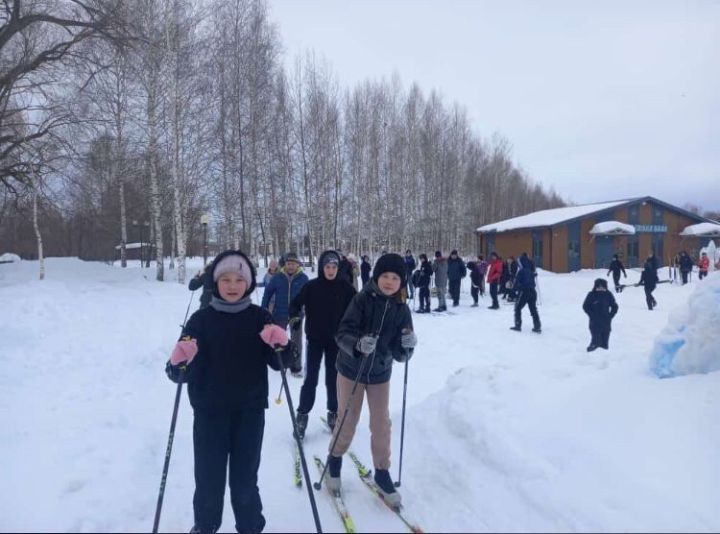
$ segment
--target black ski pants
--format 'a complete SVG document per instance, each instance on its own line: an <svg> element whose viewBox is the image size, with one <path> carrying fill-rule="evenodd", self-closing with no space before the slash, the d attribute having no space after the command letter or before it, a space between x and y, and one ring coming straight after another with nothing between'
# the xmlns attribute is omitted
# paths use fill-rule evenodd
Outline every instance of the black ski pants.
<svg viewBox="0 0 720 534"><path fill-rule="evenodd" d="M651 285L645 284L644 289L646 298L646 302L649 310L651 310L658 304L651 293L655 290L655 285Z"/></svg>
<svg viewBox="0 0 720 534"><path fill-rule="evenodd" d="M424 310L428 312L430 311L430 291L428 286L418 288L419 292L420 310Z"/></svg>
<svg viewBox="0 0 720 534"><path fill-rule="evenodd" d="M480 289L477 285L471 284L471 296L474 302L474 304L478 304L478 298Z"/></svg>
<svg viewBox="0 0 720 534"><path fill-rule="evenodd" d="M708 274L708 271L703 270L699 270L698 273L698 279L701 280Z"/></svg>
<svg viewBox="0 0 720 534"><path fill-rule="evenodd" d="M306 414L310 412L314 405L319 377L320 368L324 353L325 359L325 382L327 393L327 411L337 412L337 376L336 363L338 351L338 347L333 338L325 340L308 339L307 343L306 366L306 376L301 390L298 411Z"/></svg>
<svg viewBox="0 0 720 534"><path fill-rule="evenodd" d="M459 305L460 294L461 280L459 279L457 280L449 280L449 291L454 305Z"/></svg>
<svg viewBox="0 0 720 534"><path fill-rule="evenodd" d="M235 411L213 411L195 410L193 434L194 448L195 493L193 501L195 525L203 531L216 531L221 526L226 481L229 459L229 481L232 506L236 523L236 530L240 532L261 532L266 524L262 511L262 504L257 484L265 420L265 408Z"/></svg>
<svg viewBox="0 0 720 534"><path fill-rule="evenodd" d="M591 345L607 349L609 348L609 338L611 329L609 324L598 324L591 321L589 326L591 334Z"/></svg>
<svg viewBox="0 0 720 534"><path fill-rule="evenodd" d="M616 293L620 283L620 272L614 272L614 270L612 274L615 290L616 288Z"/></svg>
<svg viewBox="0 0 720 534"><path fill-rule="evenodd" d="M515 304L514 315L515 326L520 327L522 323L521 312L525 305L527 304L533 320L533 328L541 328L540 320L536 305L537 301L537 291L533 288L523 290L518 293L518 297Z"/></svg>
<svg viewBox="0 0 720 534"><path fill-rule="evenodd" d="M492 299L492 307L495 308L499 308L498 293L498 282L491 282L490 285L490 295Z"/></svg>
<svg viewBox="0 0 720 534"><path fill-rule="evenodd" d="M689 271L685 270L681 270L681 275L682 285L683 285L687 284Z"/></svg>

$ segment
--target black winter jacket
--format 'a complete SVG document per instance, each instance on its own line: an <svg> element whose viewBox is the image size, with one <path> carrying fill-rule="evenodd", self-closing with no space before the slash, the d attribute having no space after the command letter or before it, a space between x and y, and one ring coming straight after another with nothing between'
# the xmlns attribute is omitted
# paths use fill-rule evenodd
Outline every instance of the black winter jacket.
<svg viewBox="0 0 720 534"><path fill-rule="evenodd" d="M461 258L458 257L454 259L449 257L448 261L448 280L453 281L458 281L466 276L466 268L464 263Z"/></svg>
<svg viewBox="0 0 720 534"><path fill-rule="evenodd" d="M657 269L657 261L653 258L645 261L641 275L639 285L644 285L650 291L654 290L656 286L658 281Z"/></svg>
<svg viewBox="0 0 720 534"><path fill-rule="evenodd" d="M266 324L272 324L272 317L268 311L252 304L248 308L238 313L220 312L211 307L196 311L187 323L182 335L197 339L198 353L182 375L179 366L173 366L168 362L165 370L173 382L187 382L190 402L194 409L219 410L262 409L268 407L268 382L267 365L276 370L280 369L275 351L261 340L259 335ZM288 354L295 349L290 345L284 352Z"/></svg>
<svg viewBox="0 0 720 534"><path fill-rule="evenodd" d="M619 278L621 271L623 275L627 276L625 270L623 263L618 259L613 259L610 264L607 274L613 273L617 277Z"/></svg>
<svg viewBox="0 0 720 534"><path fill-rule="evenodd" d="M352 285L338 276L332 281L326 279L323 269L319 267L318 276L303 286L299 293L291 302L289 310L289 318L299 317L304 306L306 315L305 330L307 338L320 341L334 338L339 324L348 306L356 293ZM318 264L322 265L324 254L319 257Z"/></svg>
<svg viewBox="0 0 720 534"><path fill-rule="evenodd" d="M336 339L339 349L336 366L339 373L350 380L355 380L363 364L364 370L358 381L364 384L379 384L390 380L393 360L404 362L408 355L401 345L402 329L413 329L412 318L409 308L401 299L398 294L388 297L383 294L372 279L352 300L339 326ZM357 342L363 335L379 335L375 352L366 357L356 349Z"/></svg>
<svg viewBox="0 0 720 534"><path fill-rule="evenodd" d="M369 262L363 260L360 267L361 269L361 279L364 286L369 280L371 276L372 267Z"/></svg>
<svg viewBox="0 0 720 534"><path fill-rule="evenodd" d="M422 288L429 287L431 279L433 273L432 266L429 261L423 260L419 268L415 273L417 273L417 277L413 279L413 285L417 288Z"/></svg>
<svg viewBox="0 0 720 534"><path fill-rule="evenodd" d="M613 318L618 313L618 306L614 297L609 291L592 290L588 294L583 304L583 309L590 319L590 327L598 326L610 329L610 325Z"/></svg>

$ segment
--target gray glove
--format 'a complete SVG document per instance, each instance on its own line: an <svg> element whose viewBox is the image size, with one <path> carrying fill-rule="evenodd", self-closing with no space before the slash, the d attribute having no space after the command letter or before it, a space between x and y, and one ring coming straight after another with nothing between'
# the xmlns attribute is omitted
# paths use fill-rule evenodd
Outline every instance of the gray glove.
<svg viewBox="0 0 720 534"><path fill-rule="evenodd" d="M366 356L370 354L375 350L377 343L377 337L370 335L363 335L358 341L356 347L359 352Z"/></svg>
<svg viewBox="0 0 720 534"><path fill-rule="evenodd" d="M416 346L417 342L417 337L413 330L409 330L403 333L401 337L401 346L405 349L412 349Z"/></svg>

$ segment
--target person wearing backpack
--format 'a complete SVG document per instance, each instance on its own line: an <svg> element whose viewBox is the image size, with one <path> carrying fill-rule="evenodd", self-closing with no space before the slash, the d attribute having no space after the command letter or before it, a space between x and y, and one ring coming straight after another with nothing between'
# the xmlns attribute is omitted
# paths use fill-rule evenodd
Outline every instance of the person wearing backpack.
<svg viewBox="0 0 720 534"><path fill-rule="evenodd" d="M429 289L432 273L432 267L425 253L419 254L420 266L413 274L412 282L419 291L419 306L418 313L430 313L430 293Z"/></svg>

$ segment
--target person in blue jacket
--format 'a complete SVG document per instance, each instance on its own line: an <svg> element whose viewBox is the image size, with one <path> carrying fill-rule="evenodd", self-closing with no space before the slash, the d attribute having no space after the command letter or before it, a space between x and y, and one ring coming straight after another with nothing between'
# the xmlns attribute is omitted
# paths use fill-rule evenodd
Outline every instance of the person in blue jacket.
<svg viewBox="0 0 720 534"><path fill-rule="evenodd" d="M522 253L517 261L518 265L518 269L514 285L517 295L514 311L514 320L515 324L510 330L521 331L521 312L526 303L529 308L533 321L533 332L537 333L541 333L541 325L539 315L537 309L537 295L535 279L536 275L534 265L527 255L527 253Z"/></svg>
<svg viewBox="0 0 720 534"><path fill-rule="evenodd" d="M284 265L277 274L275 274L265 288L261 304L262 308L269 310L270 303L274 296L274 305L272 313L274 323L286 329L289 322L289 312L290 302L299 294L301 289L310 280L302 270L299 259L295 253L287 253L284 257ZM292 376L302 377L302 317L292 325L291 339L297 348L295 361L291 366Z"/></svg>

